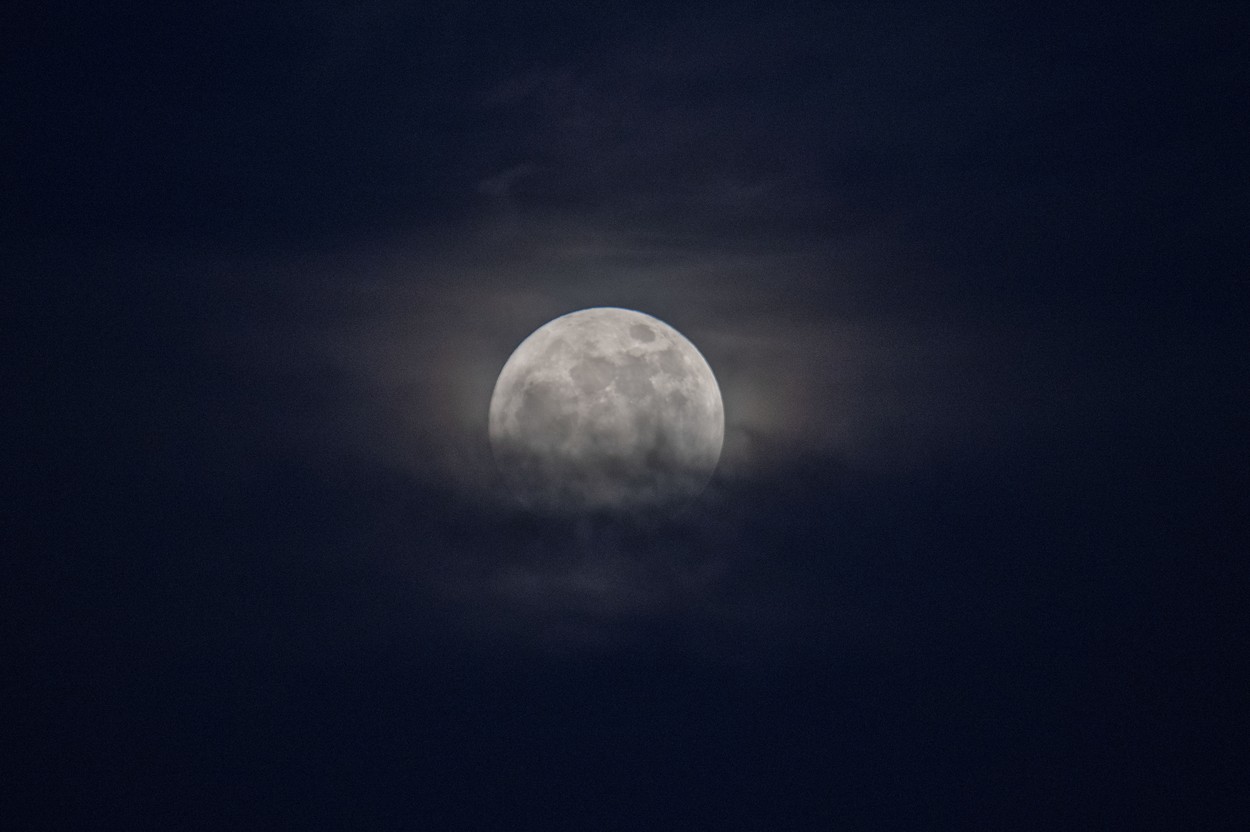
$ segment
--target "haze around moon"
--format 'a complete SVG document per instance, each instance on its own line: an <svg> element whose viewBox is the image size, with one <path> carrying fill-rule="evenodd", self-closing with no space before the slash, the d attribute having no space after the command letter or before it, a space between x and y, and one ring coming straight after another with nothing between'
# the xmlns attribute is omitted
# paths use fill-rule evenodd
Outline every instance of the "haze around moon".
<svg viewBox="0 0 1250 832"><path fill-rule="evenodd" d="M724 438L724 411L719 387L710 366L691 342L669 325L642 312L603 306L570 313L541 326L516 348L498 377L489 406L489 436L494 457L507 487L529 508L559 513L632 511L670 507L689 501L703 491L717 465Z"/></svg>

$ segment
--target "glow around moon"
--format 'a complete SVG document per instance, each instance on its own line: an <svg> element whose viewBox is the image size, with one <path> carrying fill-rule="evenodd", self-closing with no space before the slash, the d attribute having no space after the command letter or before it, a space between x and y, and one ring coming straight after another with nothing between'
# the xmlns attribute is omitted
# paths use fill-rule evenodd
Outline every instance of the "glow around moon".
<svg viewBox="0 0 1250 832"><path fill-rule="evenodd" d="M648 509L680 503L701 493L715 469L723 443L724 419L720 390L710 367L695 347L674 328L647 314L619 308L593 308L567 314L540 327L517 347L499 375L490 404L489 432L493 453L505 482L525 504L537 509L561 512Z"/></svg>

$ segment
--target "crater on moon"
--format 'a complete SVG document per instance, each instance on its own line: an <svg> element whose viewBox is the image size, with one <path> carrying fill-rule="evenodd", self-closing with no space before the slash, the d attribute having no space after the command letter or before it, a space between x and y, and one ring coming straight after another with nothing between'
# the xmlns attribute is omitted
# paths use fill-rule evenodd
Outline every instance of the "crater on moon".
<svg viewBox="0 0 1250 832"><path fill-rule="evenodd" d="M654 340L655 336L652 330L644 324L636 324L630 327L630 334L636 339L643 342L650 342Z"/></svg>
<svg viewBox="0 0 1250 832"><path fill-rule="evenodd" d="M561 512L656 508L686 501L702 491L715 469L723 443L724 421L720 391L710 367L692 343L667 324L643 313L619 308L594 308L571 313L549 322L526 338L507 361L496 383L490 404L489 433L494 456L507 485L528 507Z"/></svg>

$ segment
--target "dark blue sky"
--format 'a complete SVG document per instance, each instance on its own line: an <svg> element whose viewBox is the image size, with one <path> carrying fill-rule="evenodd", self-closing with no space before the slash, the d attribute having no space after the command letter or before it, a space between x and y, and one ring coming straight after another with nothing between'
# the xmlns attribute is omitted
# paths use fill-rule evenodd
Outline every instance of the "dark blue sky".
<svg viewBox="0 0 1250 832"><path fill-rule="evenodd" d="M0 230L6 352L13 367L4 522L5 770L0 819L10 828L722 829L1244 829L1247 677L1244 226L1250 171L1235 113L1250 92L1244 14L1200 6L825 4L346 4L296 0L240 6L29 7L6 10L6 162ZM725 393L726 447L716 479L699 504L672 521L550 521L520 513L499 490L484 434L490 387L513 346L553 316L596 304L633 307L671 322L705 354Z"/></svg>

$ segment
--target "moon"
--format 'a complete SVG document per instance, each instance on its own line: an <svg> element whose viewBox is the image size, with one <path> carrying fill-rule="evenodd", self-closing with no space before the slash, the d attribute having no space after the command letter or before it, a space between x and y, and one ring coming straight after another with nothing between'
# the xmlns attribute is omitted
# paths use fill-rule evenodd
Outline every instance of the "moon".
<svg viewBox="0 0 1250 832"><path fill-rule="evenodd" d="M645 313L620 308L600 307L568 313L538 328L515 349L498 376L490 403L489 436L494 457L507 487L529 508L560 513L633 511L674 507L700 495L715 470L724 440L724 414L720 389L710 366L693 344L671 326Z"/></svg>

